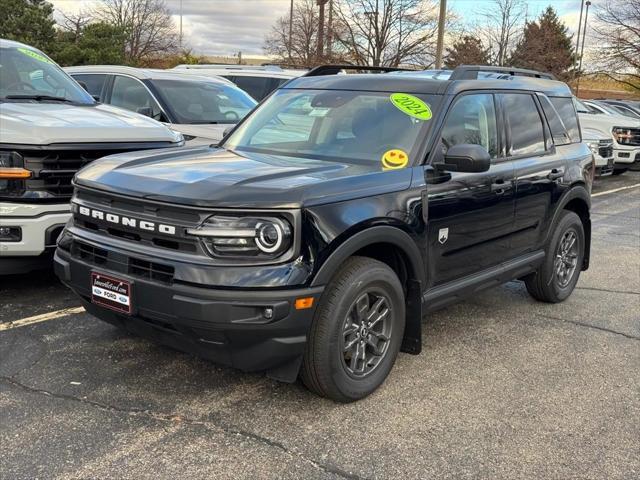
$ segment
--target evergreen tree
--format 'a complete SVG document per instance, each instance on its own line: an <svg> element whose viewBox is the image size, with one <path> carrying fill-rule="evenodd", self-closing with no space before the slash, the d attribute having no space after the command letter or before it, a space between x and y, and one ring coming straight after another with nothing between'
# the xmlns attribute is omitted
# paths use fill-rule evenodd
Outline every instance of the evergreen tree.
<svg viewBox="0 0 640 480"><path fill-rule="evenodd" d="M45 0L0 0L0 15L2 19L0 23L0 38L15 40L33 46L42 50L46 53L51 47L55 39L54 20L52 15L53 11L53 6Z"/></svg>
<svg viewBox="0 0 640 480"><path fill-rule="evenodd" d="M490 63L488 50L484 48L481 40L477 38L469 36L465 36L459 41L454 43L452 48L447 48L444 64L447 68L452 69L459 65L465 64L472 65L485 65Z"/></svg>
<svg viewBox="0 0 640 480"><path fill-rule="evenodd" d="M51 57L62 66L100 64L125 64L124 46L127 36L123 29L104 22L97 22L86 25L77 32L65 31L58 31L57 41L51 53Z"/></svg>
<svg viewBox="0 0 640 480"><path fill-rule="evenodd" d="M572 40L568 33L568 28L560 20L554 8L549 6L542 14L537 21L527 22L522 36L509 60L509 64L516 67L533 69L552 73L561 79L568 79L570 70L574 63L575 57L572 46Z"/></svg>

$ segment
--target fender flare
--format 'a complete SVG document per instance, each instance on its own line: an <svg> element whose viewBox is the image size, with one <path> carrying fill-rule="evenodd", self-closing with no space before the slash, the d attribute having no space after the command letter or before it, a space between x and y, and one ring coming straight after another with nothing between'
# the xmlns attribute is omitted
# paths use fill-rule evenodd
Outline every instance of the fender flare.
<svg viewBox="0 0 640 480"><path fill-rule="evenodd" d="M328 257L315 275L311 283L311 287L326 285L344 261L359 250L369 245L377 243L389 243L399 248L406 256L409 261L415 279L423 285L425 284L425 272L423 259L413 239L404 231L399 228L385 225L368 227L350 237L340 244Z"/></svg>

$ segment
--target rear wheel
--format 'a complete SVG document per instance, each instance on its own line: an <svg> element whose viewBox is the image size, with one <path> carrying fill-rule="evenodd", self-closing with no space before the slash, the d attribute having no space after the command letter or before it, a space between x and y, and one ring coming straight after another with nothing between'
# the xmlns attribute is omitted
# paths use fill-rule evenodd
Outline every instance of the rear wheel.
<svg viewBox="0 0 640 480"><path fill-rule="evenodd" d="M545 260L536 272L525 278L525 284L528 291L535 299L546 302L555 303L565 300L572 292L579 278L584 256L585 242L584 228L578 215L570 211L563 211L552 235Z"/></svg>
<svg viewBox="0 0 640 480"><path fill-rule="evenodd" d="M349 258L327 287L316 312L309 336L301 373L305 385L317 394L341 402L349 402L366 397L383 383L395 362L404 332L405 314L405 304L402 286L395 272L384 263L365 257Z"/></svg>

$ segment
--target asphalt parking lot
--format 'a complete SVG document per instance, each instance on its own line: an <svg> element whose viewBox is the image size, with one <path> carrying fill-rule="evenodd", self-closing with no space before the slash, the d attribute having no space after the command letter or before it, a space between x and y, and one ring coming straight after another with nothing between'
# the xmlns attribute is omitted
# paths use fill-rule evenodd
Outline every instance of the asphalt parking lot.
<svg viewBox="0 0 640 480"><path fill-rule="evenodd" d="M73 296L50 273L0 278L0 479L45 478L305 478L554 478L627 479L640 477L640 186L640 171L598 180L594 189L592 262L572 296L563 304L550 305L533 302L519 281L494 289L424 318L424 351L419 357L401 354L386 384L370 398L345 406L315 397L300 384L288 385L221 367L128 335L76 309L60 311L78 306Z"/></svg>

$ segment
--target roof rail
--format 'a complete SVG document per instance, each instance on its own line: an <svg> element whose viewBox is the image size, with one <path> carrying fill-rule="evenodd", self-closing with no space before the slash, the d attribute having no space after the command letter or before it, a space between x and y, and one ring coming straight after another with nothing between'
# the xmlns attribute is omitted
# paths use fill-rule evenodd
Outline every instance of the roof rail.
<svg viewBox="0 0 640 480"><path fill-rule="evenodd" d="M226 64L180 64L173 68L176 69L215 69L238 70L253 70L276 71L281 71L282 69L280 66L271 64L269 65L248 65Z"/></svg>
<svg viewBox="0 0 640 480"><path fill-rule="evenodd" d="M310 70L303 76L307 77L314 76L335 75L339 73L343 70L356 70L376 72L408 71L412 71L410 69L395 67L369 66L351 65L346 64L342 65L338 64L327 64L318 66Z"/></svg>
<svg viewBox="0 0 640 480"><path fill-rule="evenodd" d="M460 65L454 69L449 79L450 80L477 79L480 72L500 73L512 76L522 76L545 79L554 80L557 78L552 74L532 70L510 67L487 66L483 65Z"/></svg>

